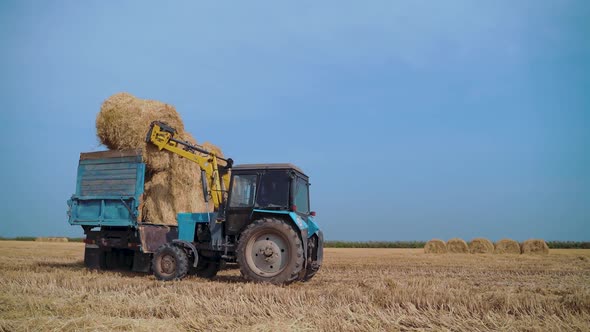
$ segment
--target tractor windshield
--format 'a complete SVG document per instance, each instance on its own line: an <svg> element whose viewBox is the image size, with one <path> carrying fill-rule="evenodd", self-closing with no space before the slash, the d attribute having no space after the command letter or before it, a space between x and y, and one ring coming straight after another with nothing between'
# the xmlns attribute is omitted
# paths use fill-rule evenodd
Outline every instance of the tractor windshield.
<svg viewBox="0 0 590 332"><path fill-rule="evenodd" d="M289 187L291 179L289 175L286 171L267 171L262 176L260 182L260 187L257 196L257 206L263 208L274 208L289 209Z"/></svg>

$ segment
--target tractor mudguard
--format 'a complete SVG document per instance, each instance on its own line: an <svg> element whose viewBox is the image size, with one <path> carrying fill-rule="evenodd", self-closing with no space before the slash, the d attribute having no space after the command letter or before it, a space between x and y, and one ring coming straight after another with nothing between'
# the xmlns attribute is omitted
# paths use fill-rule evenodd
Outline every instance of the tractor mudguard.
<svg viewBox="0 0 590 332"><path fill-rule="evenodd" d="M307 222L305 220L295 213L290 211L264 210L262 209L253 209L252 215L256 213L258 214L275 215L287 215L292 222L293 225L299 229L303 246L304 258L307 263L308 247L308 239L316 233L321 232L317 224L313 220L309 215ZM252 216L249 218L253 220Z"/></svg>
<svg viewBox="0 0 590 332"><path fill-rule="evenodd" d="M294 224L302 233L306 235L304 238L309 238L318 232L320 229L316 222L315 222L311 216L308 216L306 221L294 212L288 211L267 210L259 209L254 209L253 213L271 214L288 215Z"/></svg>
<svg viewBox="0 0 590 332"><path fill-rule="evenodd" d="M197 250L193 243L183 240L176 239L171 242L179 246L182 246L190 250L194 256L193 267L197 267L199 258L199 255Z"/></svg>
<svg viewBox="0 0 590 332"><path fill-rule="evenodd" d="M311 216L308 216L307 220L308 232L308 238L312 236L317 233L321 233L321 231L318 225Z"/></svg>

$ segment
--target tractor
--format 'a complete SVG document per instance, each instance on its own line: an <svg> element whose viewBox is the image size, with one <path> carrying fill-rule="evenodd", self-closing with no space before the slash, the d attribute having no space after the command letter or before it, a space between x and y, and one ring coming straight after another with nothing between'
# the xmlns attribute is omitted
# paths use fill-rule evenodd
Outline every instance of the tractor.
<svg viewBox="0 0 590 332"><path fill-rule="evenodd" d="M315 219L315 212L310 210L309 187L309 177L298 167L289 163L233 165L232 158L224 158L211 151L175 138L177 134L175 129L160 121L154 121L150 126L146 140L164 153L173 153L198 164L201 170L201 183L205 200L213 202L214 212L201 212L197 211L177 214L178 236L162 244L153 255L151 267L158 280L170 280L181 279L190 274L208 278L215 276L219 269L228 264L237 263L244 278L249 281L279 284L310 280L321 267L323 256L323 235Z"/></svg>

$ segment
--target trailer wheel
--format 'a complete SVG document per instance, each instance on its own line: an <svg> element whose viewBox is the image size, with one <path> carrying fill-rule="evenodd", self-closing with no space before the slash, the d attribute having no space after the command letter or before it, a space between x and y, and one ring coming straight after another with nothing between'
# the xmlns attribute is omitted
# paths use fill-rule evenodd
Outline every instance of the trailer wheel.
<svg viewBox="0 0 590 332"><path fill-rule="evenodd" d="M185 277L188 271L188 257L185 251L181 248L171 243L167 243L160 247L154 255L152 262L152 267L154 274L158 280L168 281L181 279Z"/></svg>
<svg viewBox="0 0 590 332"><path fill-rule="evenodd" d="M100 270L106 270L106 256L104 251L98 248L85 248L84 257L84 262L85 266L89 269Z"/></svg>
<svg viewBox="0 0 590 332"><path fill-rule="evenodd" d="M288 224L283 220L272 218L264 218L255 221L247 227L245 231L241 234L237 250L237 260L239 264L241 273L248 280L258 282L266 282L274 284L287 284L296 280L303 267L304 261L303 247L298 233Z"/></svg>
<svg viewBox="0 0 590 332"><path fill-rule="evenodd" d="M112 249L110 250L105 250L104 253L104 262L105 270L114 270L116 266L115 254L114 253Z"/></svg>

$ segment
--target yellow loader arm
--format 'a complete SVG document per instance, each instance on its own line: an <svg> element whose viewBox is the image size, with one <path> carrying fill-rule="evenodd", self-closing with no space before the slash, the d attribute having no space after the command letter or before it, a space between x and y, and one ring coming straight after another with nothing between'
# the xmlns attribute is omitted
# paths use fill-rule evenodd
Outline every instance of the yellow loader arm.
<svg viewBox="0 0 590 332"><path fill-rule="evenodd" d="M176 130L164 123L159 121L152 122L145 140L157 146L159 150L166 150L196 163L199 165L203 175L206 179L206 195L211 196L215 207L215 211L219 211L221 207L225 205L226 195L230 179L229 169L231 169L234 161L230 158L226 159L216 155L214 152L208 151L201 147L192 145L187 142L175 139ZM206 201L209 198L205 196Z"/></svg>

